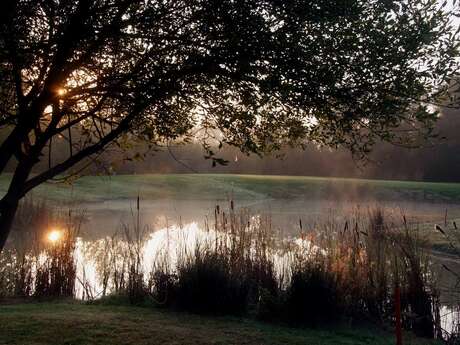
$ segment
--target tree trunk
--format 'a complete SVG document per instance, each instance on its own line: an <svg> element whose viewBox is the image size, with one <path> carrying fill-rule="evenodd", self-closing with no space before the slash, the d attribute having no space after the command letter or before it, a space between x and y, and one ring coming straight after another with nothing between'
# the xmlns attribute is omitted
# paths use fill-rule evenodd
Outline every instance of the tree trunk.
<svg viewBox="0 0 460 345"><path fill-rule="evenodd" d="M0 253L1 253L6 243L9 234L12 227L13 222L18 206L18 201L10 201L2 200L2 203L0 203Z"/></svg>
<svg viewBox="0 0 460 345"><path fill-rule="evenodd" d="M24 194L22 190L31 170L35 156L29 156L27 160L20 162L15 170L15 172L11 181L7 192L0 201L0 252L3 250L12 227L14 218L15 217L19 202Z"/></svg>

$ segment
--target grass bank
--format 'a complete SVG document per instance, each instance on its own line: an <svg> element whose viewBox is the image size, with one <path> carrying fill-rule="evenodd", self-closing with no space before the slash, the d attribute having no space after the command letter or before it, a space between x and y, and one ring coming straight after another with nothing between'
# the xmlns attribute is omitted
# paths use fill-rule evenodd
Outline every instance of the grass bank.
<svg viewBox="0 0 460 345"><path fill-rule="evenodd" d="M221 174L167 174L163 175L149 174L143 175L89 176L83 177L75 181L72 185L48 183L38 187L34 192L37 196L54 201L67 201L71 199L78 202L95 202L104 200L123 199L134 199L140 192L144 200L166 199L221 200L231 197L235 200L294 199L330 198L334 200L346 198L378 200L380 199L449 202L460 202L460 183L434 183L405 181L373 180L336 178L282 176L241 175ZM0 177L0 194L6 192L11 176L3 173Z"/></svg>
<svg viewBox="0 0 460 345"><path fill-rule="evenodd" d="M134 344L138 345L155 344L169 345L176 344L238 344L255 345L268 344L355 345L366 344L381 345L394 344L393 335L376 329L337 328L331 329L298 329L262 323L251 320L225 317L207 317L143 307L104 305L88 305L76 303L48 303L35 303L0 305L0 344L16 345L67 344L103 345ZM436 342L423 340L407 336L403 344L421 345L436 344Z"/></svg>

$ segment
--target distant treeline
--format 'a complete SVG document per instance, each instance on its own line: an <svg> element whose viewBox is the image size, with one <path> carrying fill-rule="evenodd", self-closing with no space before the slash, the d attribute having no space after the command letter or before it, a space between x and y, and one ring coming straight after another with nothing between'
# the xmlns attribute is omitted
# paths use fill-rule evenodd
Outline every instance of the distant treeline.
<svg viewBox="0 0 460 345"><path fill-rule="evenodd" d="M259 174L352 177L367 178L421 180L427 181L460 182L460 111L445 110L438 123L439 139L427 144L423 148L409 149L383 143L376 146L369 158L369 162L365 164L353 160L350 152L316 147L311 145L304 150L287 148L280 152L267 157L249 156L240 153L237 148L224 147L216 152L217 156L227 160L229 165L212 167L212 161L204 159L205 153L200 144L192 144L166 147L147 153L141 160L137 153L146 153L145 149L138 147L129 151L127 155L123 154L118 150L110 150L88 164L82 171L89 174L102 173L126 174L143 173L216 173ZM64 141L54 144L50 162L48 157L42 157L42 167L57 163L69 154L68 145Z"/></svg>
<svg viewBox="0 0 460 345"><path fill-rule="evenodd" d="M285 175L303 175L370 178L460 182L460 111L446 110L442 115L438 123L439 139L431 143L427 143L425 148L409 149L387 144L379 144L370 156L370 161L366 164L354 161L348 151L338 150L338 151L310 146L305 150L295 149L286 149L281 152L283 157L272 156L261 158L257 156L246 156L242 154L235 148L224 148L217 154L228 160L228 165L213 167L210 161L204 159L205 153L199 144L192 144L167 148L148 156L142 161L127 161L116 168L117 173L185 173L189 172L210 173L266 174Z"/></svg>

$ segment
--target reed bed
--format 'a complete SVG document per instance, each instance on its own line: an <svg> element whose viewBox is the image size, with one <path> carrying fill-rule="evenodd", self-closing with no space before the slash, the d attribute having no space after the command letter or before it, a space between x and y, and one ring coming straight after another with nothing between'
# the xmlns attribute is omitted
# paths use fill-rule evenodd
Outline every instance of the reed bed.
<svg viewBox="0 0 460 345"><path fill-rule="evenodd" d="M439 292L436 287L436 274L429 256L423 248L427 245L418 230L404 219L398 222L388 217L379 209L356 213L343 223L332 220L305 230L300 222L298 238L283 239L273 230L269 216L255 217L246 209L236 211L232 202L227 210L216 207L213 219L209 221L203 235L191 245L187 238L173 240L174 246L167 240L154 258L149 271L145 271L144 247L145 233L141 234L139 221L131 229L125 225L123 237L118 241L118 249L114 251L114 238L105 239L105 246L111 250L101 250L99 270L104 286L104 295L108 290L129 296L131 301L138 303L144 300L150 300L159 305L172 307L198 313L229 314L251 313L264 320L289 322L293 324L315 326L333 322L374 322L388 325L394 322L395 308L395 286L400 287L403 325L420 336L433 338L442 336L439 324Z"/></svg>
<svg viewBox="0 0 460 345"><path fill-rule="evenodd" d="M89 243L78 239L79 222L69 214L67 223L55 215L48 215L65 230L59 243L19 249L12 246L0 255L0 296L32 296L41 297L58 296L77 297L86 301L125 295L132 304L147 303L196 313L250 315L271 322L283 322L298 326L316 327L331 323L345 322L350 323L370 322L391 326L395 321L395 287L400 289L403 326L421 336L431 338L447 338L440 325L440 306L436 272L429 255L424 249L426 244L418 229L403 218L399 220L378 208L351 213L344 221L332 217L328 222L306 226L299 221L298 237L284 238L273 227L269 216L255 216L247 209L235 209L233 202L225 209L218 206L204 229L168 228L154 233L141 221L138 200L130 222L122 224L113 236ZM91 265L85 265L81 258L91 261Z"/></svg>
<svg viewBox="0 0 460 345"><path fill-rule="evenodd" d="M442 287L442 293L450 296L454 303L451 304L450 308L443 308L443 317L447 320L448 324L446 324L444 329L440 330L443 332L443 337L448 345L456 345L460 344L460 272L454 268L450 261L447 263L442 263L442 269L451 279L452 283L450 286ZM447 219L447 211L444 224L435 226L435 228L447 241L449 247L449 252L452 258L456 259L458 264L460 261L460 230L457 225L456 221L448 222ZM448 332L445 328L449 328Z"/></svg>
<svg viewBox="0 0 460 345"><path fill-rule="evenodd" d="M74 254L76 241L84 216L82 212L60 212L51 207L44 202L26 198L20 205L13 228L12 235L5 249L0 254L0 298L27 297L75 297L76 272L76 266Z"/></svg>

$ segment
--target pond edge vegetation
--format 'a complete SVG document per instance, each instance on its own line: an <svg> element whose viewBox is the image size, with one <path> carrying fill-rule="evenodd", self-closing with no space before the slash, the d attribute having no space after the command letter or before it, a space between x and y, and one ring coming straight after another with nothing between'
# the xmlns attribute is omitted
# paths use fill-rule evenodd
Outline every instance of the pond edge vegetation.
<svg viewBox="0 0 460 345"><path fill-rule="evenodd" d="M253 217L248 209L236 209L232 200L227 210L216 206L213 219L207 221L206 232L211 235L194 244L193 251L185 245L175 247L174 261L168 245L155 259L149 271L145 271L142 254L143 246L148 234L148 227L142 224L139 213L139 200L131 223L123 224L116 235L103 239L103 248L92 252L97 261L97 277L103 289L98 296L86 279L76 276L75 247L83 216L82 212L70 211L66 214L55 214L45 203L26 199L20 209L16 226L20 228L10 245L0 256L0 298L23 297L44 298L75 297L77 283L82 291L81 298L92 303L114 303L125 300L134 305L146 305L201 314L249 316L266 322L274 322L297 327L319 327L341 324L355 325L370 323L393 329L395 321L395 286L401 290L402 326L421 337L443 339L454 345L459 338L457 333L448 333L440 327L440 292L436 283L436 276L422 236L405 218L398 224L387 218L383 209L371 209L364 213L357 213L343 223L332 219L311 229L305 229L299 220L299 237L281 240L272 228L270 216ZM61 241L40 247L43 231L49 223L60 223L64 230Z"/></svg>

